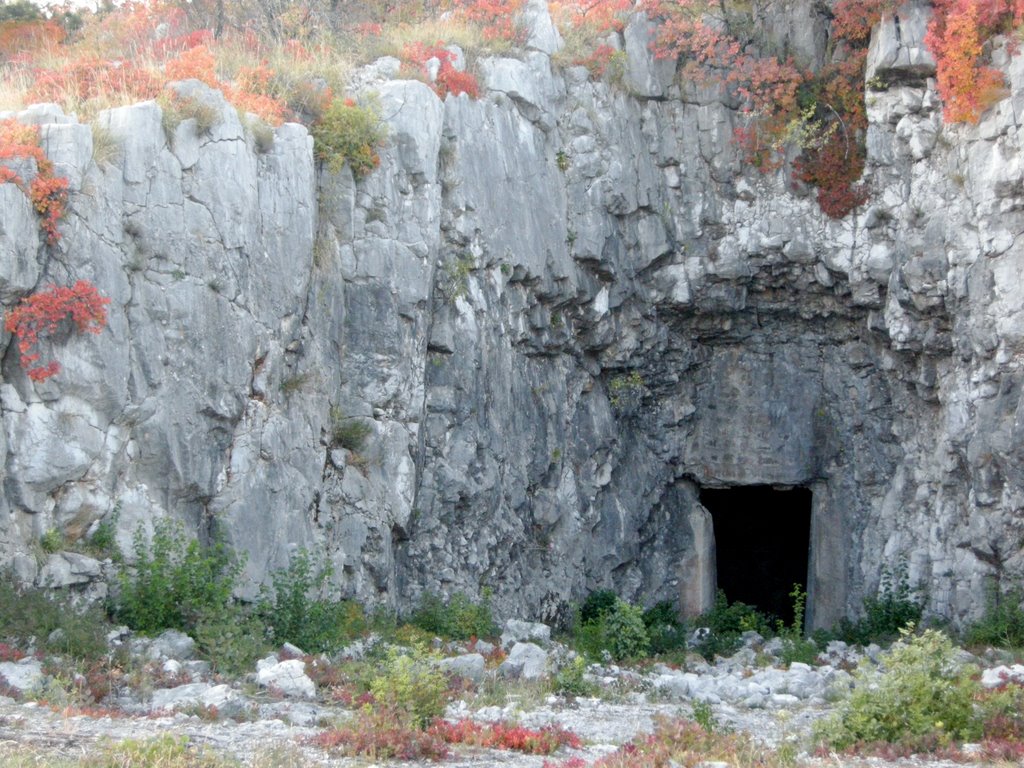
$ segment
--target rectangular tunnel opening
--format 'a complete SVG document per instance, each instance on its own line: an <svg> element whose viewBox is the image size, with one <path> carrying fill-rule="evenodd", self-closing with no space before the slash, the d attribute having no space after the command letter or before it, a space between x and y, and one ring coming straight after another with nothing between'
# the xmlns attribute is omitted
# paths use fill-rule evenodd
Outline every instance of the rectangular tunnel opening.
<svg viewBox="0 0 1024 768"><path fill-rule="evenodd" d="M811 526L812 492L806 488L777 489L771 486L759 485L722 488L701 488L699 501L712 517L717 568L717 584L731 602L741 601L790 626L793 620L792 590L795 583L807 591L808 582Z"/></svg>

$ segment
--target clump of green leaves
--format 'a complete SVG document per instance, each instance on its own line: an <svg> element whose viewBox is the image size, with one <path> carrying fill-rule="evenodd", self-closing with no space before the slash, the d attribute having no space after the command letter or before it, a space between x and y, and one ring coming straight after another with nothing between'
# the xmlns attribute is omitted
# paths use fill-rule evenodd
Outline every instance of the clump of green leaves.
<svg viewBox="0 0 1024 768"><path fill-rule="evenodd" d="M191 632L202 612L223 610L231 605L233 591L243 563L221 539L207 546L187 538L180 523L162 520L155 524L152 539L147 542L142 526L137 528L134 537L135 566L123 569L119 576L120 593L114 611L117 618L135 630L145 633L154 633L171 628Z"/></svg>
<svg viewBox="0 0 1024 768"><path fill-rule="evenodd" d="M738 601L730 604L724 592L719 589L713 608L693 621L694 626L704 628L709 630L697 649L700 654L710 661L717 655L728 656L735 652L741 644L741 635L747 631L754 631L764 636L772 635L772 629L766 617L753 607Z"/></svg>
<svg viewBox="0 0 1024 768"><path fill-rule="evenodd" d="M686 638L685 627L679 619L678 612L675 606L669 601L663 601L644 611L643 618L650 642L650 652L656 655L674 652L686 648Z"/></svg>
<svg viewBox="0 0 1024 768"><path fill-rule="evenodd" d="M597 686L585 678L587 666L585 659L581 656L575 656L557 672L552 681L552 688L554 692L569 696L591 696L596 692Z"/></svg>
<svg viewBox="0 0 1024 768"><path fill-rule="evenodd" d="M793 624L789 627L785 627L779 620L778 635L783 641L781 652L781 658L786 665L798 662L809 664L816 663L819 650L816 642L812 639L804 636L804 619L807 593L800 584L794 584L790 596L793 601Z"/></svg>
<svg viewBox="0 0 1024 768"><path fill-rule="evenodd" d="M360 106L350 99L335 98L311 129L314 140L314 150L317 158L325 163L330 172L337 173L347 164L356 179L362 179L380 165L378 149L383 146L387 136L387 131L376 110L370 107Z"/></svg>
<svg viewBox="0 0 1024 768"><path fill-rule="evenodd" d="M634 416L639 410L646 392L646 387L643 377L639 371L634 370L627 374L620 374L611 378L608 386L610 403L615 413L621 416Z"/></svg>
<svg viewBox="0 0 1024 768"><path fill-rule="evenodd" d="M107 651L106 634L108 627L102 610L95 606L78 607L71 605L70 601L42 590L28 588L19 590L7 575L0 582L0 641L12 641L25 646L34 643L50 651L78 659L101 659Z"/></svg>
<svg viewBox="0 0 1024 768"><path fill-rule="evenodd" d="M431 662L421 647L403 653L397 649L391 650L383 670L371 683L370 689L374 699L374 707L410 724L419 729L424 729L435 719L443 714L448 697L448 688L445 676Z"/></svg>
<svg viewBox="0 0 1024 768"><path fill-rule="evenodd" d="M40 538L40 546L44 553L53 554L65 548L65 538L62 532L57 528L50 528Z"/></svg>
<svg viewBox="0 0 1024 768"><path fill-rule="evenodd" d="M467 640L473 637L481 638L494 636L498 632L493 619L489 593L485 592L479 601L474 601L463 593L457 592L446 602L439 596L429 592L424 594L416 610L410 618L411 624L425 632L446 638L461 640Z"/></svg>
<svg viewBox="0 0 1024 768"><path fill-rule="evenodd" d="M985 613L979 620L966 629L964 640L971 645L991 645L1008 648L1024 648L1024 592L1019 588L1014 588L1002 593L996 584L992 584L988 590Z"/></svg>
<svg viewBox="0 0 1024 768"><path fill-rule="evenodd" d="M959 663L955 647L949 638L937 630L928 630L916 637L907 630L902 630L901 639L882 655L879 667L861 668L855 673L856 687L835 713L816 729L816 737L833 748L843 750L862 744L888 743L913 748L916 744L928 749L958 739L977 738L981 733L971 704L981 688L973 678L976 669Z"/></svg>
<svg viewBox="0 0 1024 768"><path fill-rule="evenodd" d="M361 452L365 446L367 438L372 434L373 428L364 421L353 417L346 417L343 411L335 405L331 410L331 437L334 444L356 453Z"/></svg>
<svg viewBox="0 0 1024 768"><path fill-rule="evenodd" d="M209 661L216 672L236 676L240 676L252 670L257 660L264 656L269 649L264 622L250 610L237 604L225 607L200 609L192 634L202 657Z"/></svg>
<svg viewBox="0 0 1024 768"><path fill-rule="evenodd" d="M635 660L650 655L650 640L644 620L644 612L641 606L635 606L603 590L591 594L581 607L579 621L574 633L576 647L589 657L600 660L606 655L617 661ZM612 595L613 601L608 607L608 594Z"/></svg>
<svg viewBox="0 0 1024 768"><path fill-rule="evenodd" d="M294 555L286 568L275 571L271 577L272 587L265 592L260 603L259 612L267 624L270 637L276 646L289 641L310 654L336 650L366 630L366 618L361 606L351 601L328 600L324 595L333 572L330 566L316 561L309 552L302 550Z"/></svg>
<svg viewBox="0 0 1024 768"><path fill-rule="evenodd" d="M902 629L909 624L919 624L923 614L924 601L919 589L910 586L906 561L900 559L892 570L883 566L878 595L864 599L864 615L856 623L844 618L836 628L835 632L839 638L847 642L865 645L874 642L889 642L899 636Z"/></svg>

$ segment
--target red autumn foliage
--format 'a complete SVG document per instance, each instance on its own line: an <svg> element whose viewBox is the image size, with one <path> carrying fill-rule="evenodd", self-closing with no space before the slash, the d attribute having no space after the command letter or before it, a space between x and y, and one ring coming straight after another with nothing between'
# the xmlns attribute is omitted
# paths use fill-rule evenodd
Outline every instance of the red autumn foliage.
<svg viewBox="0 0 1024 768"><path fill-rule="evenodd" d="M463 744L486 748L517 751L529 754L550 755L563 746L578 748L582 746L580 739L574 734L558 726L548 726L538 729L532 729L504 723L480 723L470 720L463 720L453 723L443 720L438 720L430 727L429 732L437 735L448 744Z"/></svg>
<svg viewBox="0 0 1024 768"><path fill-rule="evenodd" d="M820 208L830 218L841 219L868 200L867 190L858 181L864 168L864 152L861 145L849 141L839 132L832 134L822 147L806 150L804 154L794 165L794 177L817 188L817 200Z"/></svg>
<svg viewBox="0 0 1024 768"><path fill-rule="evenodd" d="M33 69L34 83L27 96L32 101L63 101L70 97L81 103L113 93L118 93L135 100L153 99L160 91L163 84L147 71L127 60L106 60L94 57L85 57L64 63L59 69Z"/></svg>
<svg viewBox="0 0 1024 768"><path fill-rule="evenodd" d="M992 36L1007 31L1024 21L1024 0L933 0L934 11L924 41L936 58L938 91L944 103L943 117L948 122L977 123L985 109L1001 97L1003 88L1003 78L999 72L982 64L983 46Z"/></svg>
<svg viewBox="0 0 1024 768"><path fill-rule="evenodd" d="M0 23L0 58L9 58L16 55L30 53L59 45L65 38L64 30L51 20L13 20Z"/></svg>
<svg viewBox="0 0 1024 768"><path fill-rule="evenodd" d="M513 40L517 39L519 30L515 27L515 19L526 0L450 0L447 4L455 16L468 22L480 25L485 39L496 39Z"/></svg>
<svg viewBox="0 0 1024 768"><path fill-rule="evenodd" d="M37 366L42 354L35 349L41 339L53 335L68 318L79 333L100 334L107 322L107 309L110 299L101 295L93 284L84 280L79 280L71 287L52 285L22 300L18 306L6 315L5 330L17 336L22 365L26 367L26 374L34 381L42 381L57 373L61 368L55 360Z"/></svg>
<svg viewBox="0 0 1024 768"><path fill-rule="evenodd" d="M454 65L455 54L445 48L442 40L431 46L420 42L410 43L403 48L402 59L410 65L418 69L421 74L427 75L427 62L435 57L440 65L432 87L442 100L449 93L456 96L465 93L472 98L478 98L479 86L476 77L470 73L458 70Z"/></svg>
<svg viewBox="0 0 1024 768"><path fill-rule="evenodd" d="M40 227L46 235L47 243L52 245L61 238L56 225L65 212L68 195L68 182L66 178L56 176L52 162L48 159L39 144L39 127L23 125L14 120L0 121L0 183L16 183L32 202L35 210L40 216ZM3 160L33 160L36 166L36 175L26 189L23 181L15 171L3 164Z"/></svg>
<svg viewBox="0 0 1024 768"><path fill-rule="evenodd" d="M634 4L632 0L553 0L549 4L549 10L554 18L561 20L573 27L584 27L597 32L621 31L624 27L625 16L633 9Z"/></svg>
<svg viewBox="0 0 1024 768"><path fill-rule="evenodd" d="M832 32L835 37L857 43L865 43L870 35L872 27L877 24L884 14L892 12L897 4L896 0L838 0L832 8L833 17L832 26Z"/></svg>

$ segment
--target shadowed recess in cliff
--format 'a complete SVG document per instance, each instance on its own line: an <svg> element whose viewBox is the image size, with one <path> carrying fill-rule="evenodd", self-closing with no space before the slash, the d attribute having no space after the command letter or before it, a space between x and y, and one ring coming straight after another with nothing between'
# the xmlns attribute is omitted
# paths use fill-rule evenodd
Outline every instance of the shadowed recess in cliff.
<svg viewBox="0 0 1024 768"><path fill-rule="evenodd" d="M793 619L791 591L795 583L806 590L807 584L812 493L806 487L781 490L761 485L701 490L700 502L711 514L714 528L718 588L724 591L730 602L739 601L752 605L762 612L791 624Z"/></svg>

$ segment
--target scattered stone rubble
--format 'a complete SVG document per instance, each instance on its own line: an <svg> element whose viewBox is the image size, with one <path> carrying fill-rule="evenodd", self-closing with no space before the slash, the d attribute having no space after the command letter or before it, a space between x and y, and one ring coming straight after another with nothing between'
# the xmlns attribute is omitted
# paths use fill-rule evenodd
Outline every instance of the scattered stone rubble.
<svg viewBox="0 0 1024 768"><path fill-rule="evenodd" d="M471 718L483 721L517 721L528 728L558 724L584 739L585 748L571 752L591 761L653 727L656 716L692 716L695 703L707 707L718 726L745 731L771 747L788 741L804 744L812 726L854 682L850 672L859 664L873 664L880 648L857 649L835 641L819 656L820 666L795 663L783 669L778 657L781 644L750 632L738 652L710 663L691 652L683 670L660 664L641 669L608 664L590 664L584 677L601 695L575 698L552 694L524 695L532 689L509 688L506 704L476 707L463 698L450 703L445 716L452 719ZM60 713L31 700L47 684L42 662L32 657L0 664L8 692L17 692L23 700L0 696L0 744L48 745L45 734L59 716L68 743L87 744L99 739L156 736L169 730L247 760L258 750L286 747L302 754L308 765L355 765L354 761L330 757L306 742L322 725L352 717L352 713L321 695L307 671L301 650L293 646L260 660L254 672L241 680L224 680L211 673L208 662L188 657L192 639L171 630L152 640L132 637L127 641L137 663L159 664L165 679L179 682L147 691L124 689L113 692L96 715ZM436 662L441 669L482 682L489 676L518 677L530 686L576 655L569 649L549 639L544 646L513 639L525 633L514 629L506 640L512 645L508 659L496 668L486 668L484 655L450 643L453 654ZM503 765L539 768L541 759L512 753L461 754L457 751L447 765ZM998 663L1003 657L994 653L990 659L970 658L984 668L982 682L990 687L1008 679L1024 681L1024 665ZM334 662L363 655L364 650L350 648L336 655ZM518 670L511 674L506 667L517 655L525 660L512 665ZM540 637L543 632L535 625L526 636Z"/></svg>

